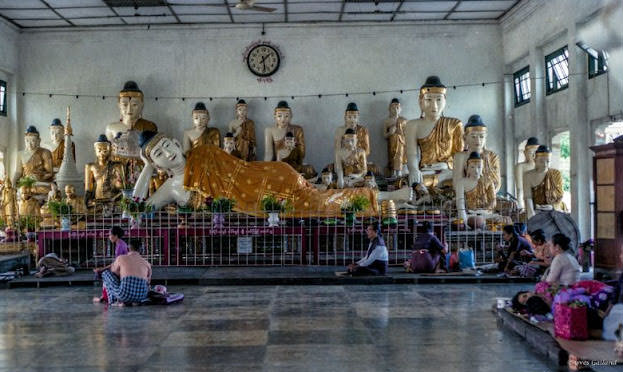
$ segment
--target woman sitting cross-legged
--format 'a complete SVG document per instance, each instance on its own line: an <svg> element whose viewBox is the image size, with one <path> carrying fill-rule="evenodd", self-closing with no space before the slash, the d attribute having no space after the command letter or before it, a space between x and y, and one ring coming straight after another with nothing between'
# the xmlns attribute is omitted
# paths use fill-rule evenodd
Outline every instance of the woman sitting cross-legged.
<svg viewBox="0 0 623 372"><path fill-rule="evenodd" d="M557 233L552 238L552 247L551 254L553 258L548 274L545 281L550 284L558 284L567 286L575 284L579 280L581 268L575 257L569 252L570 244L570 239L563 234Z"/></svg>
<svg viewBox="0 0 623 372"><path fill-rule="evenodd" d="M407 272L422 273L426 273L445 272L446 265L445 260L446 248L435 235L431 224L428 220L421 225L425 233L418 234L414 244L414 250L410 259L405 262L404 265Z"/></svg>
<svg viewBox="0 0 623 372"><path fill-rule="evenodd" d="M367 235L370 240L370 243L365 257L361 259L356 263L349 265L347 272L354 276L385 275L388 265L388 252L380 232L380 227L378 223L373 223L367 226Z"/></svg>

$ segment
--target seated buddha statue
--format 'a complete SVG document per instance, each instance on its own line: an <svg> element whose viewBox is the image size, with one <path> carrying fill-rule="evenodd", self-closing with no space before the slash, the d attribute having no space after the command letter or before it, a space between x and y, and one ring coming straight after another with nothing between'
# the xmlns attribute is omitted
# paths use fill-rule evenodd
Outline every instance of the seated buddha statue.
<svg viewBox="0 0 623 372"><path fill-rule="evenodd" d="M86 214L87 212L85 200L84 198L77 195L76 192L75 186L71 184L66 185L64 190L65 192L66 198L65 200L67 204L71 206L72 210L72 214Z"/></svg>
<svg viewBox="0 0 623 372"><path fill-rule="evenodd" d="M138 145L138 138L140 133L146 130L153 131L157 131L156 124L142 117L144 104L144 96L137 83L133 81L127 81L118 96L118 106L120 113L120 120L107 125L105 133L112 146L112 160L119 162L124 166L124 184L131 184L135 181L143 165L140 159L140 149Z"/></svg>
<svg viewBox="0 0 623 372"><path fill-rule="evenodd" d="M515 183L516 196L518 207L520 210L524 209L524 199L523 178L525 173L529 171L534 169L535 165L535 156L537 148L539 147L538 140L536 137L529 137L524 148L524 153L525 161L517 164L516 164L514 169Z"/></svg>
<svg viewBox="0 0 623 372"><path fill-rule="evenodd" d="M358 147L358 139L355 130L348 128L343 135L340 149L335 153L335 169L337 176L337 186L341 189L345 187L349 188L363 185L364 177L367 172L367 163L365 150Z"/></svg>
<svg viewBox="0 0 623 372"><path fill-rule="evenodd" d="M64 156L64 147L65 142L64 141L65 129L59 118L54 118L49 128L52 142L54 146L54 150L52 150L52 161L54 172L56 173L60 167ZM72 142L72 150L74 158L76 160L75 153L75 144L76 143Z"/></svg>
<svg viewBox="0 0 623 372"><path fill-rule="evenodd" d="M247 104L243 99L239 99L235 108L235 119L228 124L228 131L232 133L236 144L236 148L240 153L242 159L248 161L256 161L256 139L254 121L248 118L248 108Z"/></svg>
<svg viewBox="0 0 623 372"><path fill-rule="evenodd" d="M363 214L368 215L379 215L378 203L383 200L400 200L408 198L412 190L406 188L392 192L382 192L366 188L342 189L319 191L301 175L284 162L249 162L233 157L216 147L208 144L192 149L188 156L184 156L180 143L176 140L168 137L161 133L145 132L141 135L142 157L147 164L139 177L132 196L143 198L147 196L149 180L155 166L165 170L172 176L146 201L157 210L171 203L194 208L200 207L206 198L222 196L236 200L235 211L257 216L265 216L260 207L262 198L268 194L292 201L294 210L287 215L298 217L333 217L341 215L341 205L355 196L365 196L371 203L371 207Z"/></svg>
<svg viewBox="0 0 623 372"><path fill-rule="evenodd" d="M452 178L452 161L455 153L463 151L463 125L459 119L442 116L446 103L446 88L437 76L430 76L419 90L419 104L423 115L417 119L408 121L405 132L409 175L409 184L416 182L424 182L426 186L434 186Z"/></svg>
<svg viewBox="0 0 623 372"><path fill-rule="evenodd" d="M264 161L273 161L277 160L278 152L282 149L282 154L290 150L286 150L286 133L293 133L296 150L294 156L300 157L302 174L308 179L315 177L316 173L312 166L301 163L305 156L305 142L303 128L300 126L291 124L292 113L291 109L286 101L280 101L274 111L275 126L265 128L265 150Z"/></svg>
<svg viewBox="0 0 623 372"><path fill-rule="evenodd" d="M408 173L407 164L405 133L406 119L400 115L401 107L399 100L397 98L393 98L389 106L389 117L384 120L384 135L388 142L388 169L391 176L395 178L400 177L404 174Z"/></svg>
<svg viewBox="0 0 623 372"><path fill-rule="evenodd" d="M333 172L327 167L326 167L322 170L320 178L320 183L313 184L318 190L323 191L334 189L337 189L337 185L335 181L334 183L333 176Z"/></svg>
<svg viewBox="0 0 623 372"><path fill-rule="evenodd" d="M369 169L364 177L363 187L365 187L373 189L378 189L378 184L376 183L376 179L375 174L371 171Z"/></svg>
<svg viewBox="0 0 623 372"><path fill-rule="evenodd" d="M479 216L487 219L496 216L493 212L496 205L496 193L493 183L485 179L483 172L484 161L478 152L471 152L467 160L463 177L455 180L454 185L456 201L456 207L458 216L465 224L469 222L468 217Z"/></svg>
<svg viewBox="0 0 623 372"><path fill-rule="evenodd" d="M98 203L110 203L123 187L122 177L123 171L123 166L119 163L111 161L111 143L104 134L101 134L98 139L94 144L94 149L96 157L96 162L86 164L84 174L84 183L86 196L85 199L90 207Z"/></svg>
<svg viewBox="0 0 623 372"><path fill-rule="evenodd" d="M231 132L227 132L223 139L223 150L227 153L240 159L243 159L243 156L239 150L238 152L236 140L233 133Z"/></svg>
<svg viewBox="0 0 623 372"><path fill-rule="evenodd" d="M198 146L209 143L220 148L220 133L218 129L214 127L208 127L210 116L209 112L203 102L198 102L195 106L192 112L193 128L184 131L183 148L186 153L191 149Z"/></svg>
<svg viewBox="0 0 623 372"><path fill-rule="evenodd" d="M566 207L562 199L564 194L562 173L558 170L550 168L551 158L551 150L546 146L540 145L536 151L535 156L535 165L534 169L524 173L523 179L524 199L527 219L535 215L535 209L544 210L551 210L566 211Z"/></svg>
<svg viewBox="0 0 623 372"><path fill-rule="evenodd" d="M482 160L482 177L487 182L491 182L496 193L498 192L501 186L501 181L499 159L498 155L486 148L487 130L487 126L483 123L482 118L478 115L472 115L465 126L464 131L464 141L468 151L456 152L453 158L453 183L464 176L466 162L472 152L477 152L480 156Z"/></svg>
<svg viewBox="0 0 623 372"><path fill-rule="evenodd" d="M18 152L16 174L14 178L17 182L22 177L31 177L37 181L34 186L28 191L35 194L45 196L49 190L49 185L54 179L54 174L52 160L52 153L47 149L40 147L40 136L38 130L33 126L29 126L26 131L25 136L25 150Z"/></svg>
<svg viewBox="0 0 623 372"><path fill-rule="evenodd" d="M16 189L14 188L11 179L7 174L2 189L1 208L0 212L3 220L9 228L14 228L17 221L18 212L17 195Z"/></svg>
<svg viewBox="0 0 623 372"><path fill-rule="evenodd" d="M25 186L21 186L19 189L20 195L20 199L18 205L18 209L20 217L26 216L27 217L40 217L40 203L34 196L31 187Z"/></svg>

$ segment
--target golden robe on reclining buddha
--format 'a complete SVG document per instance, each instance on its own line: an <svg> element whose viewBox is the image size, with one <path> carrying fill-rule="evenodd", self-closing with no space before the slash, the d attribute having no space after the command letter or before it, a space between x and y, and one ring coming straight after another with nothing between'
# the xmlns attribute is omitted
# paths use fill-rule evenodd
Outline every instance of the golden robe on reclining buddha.
<svg viewBox="0 0 623 372"><path fill-rule="evenodd" d="M215 146L209 145L200 146L190 151L188 158L185 158L179 142L160 133L144 132L141 136L143 158L147 165L139 177L134 192L134 196L143 198L147 197L148 185L154 166L167 170L172 176L146 201L157 210L171 203L186 206L198 207L206 197L225 197L235 199L236 203L234 210L252 215L262 215L260 201L265 195L270 194L292 201L295 210L289 215L299 217L325 217L341 215L341 204L354 196L366 196L371 202L372 206L366 213L370 215L378 215L377 199L408 199L411 192L410 188L384 193L367 188L319 191L289 165L283 162L247 162L230 155Z"/></svg>

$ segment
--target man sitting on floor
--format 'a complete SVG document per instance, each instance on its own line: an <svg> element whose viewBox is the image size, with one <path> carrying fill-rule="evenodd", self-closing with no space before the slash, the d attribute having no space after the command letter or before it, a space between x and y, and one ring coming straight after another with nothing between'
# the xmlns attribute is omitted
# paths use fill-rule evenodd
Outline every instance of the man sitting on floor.
<svg viewBox="0 0 623 372"><path fill-rule="evenodd" d="M388 252L380 232L380 226L376 223L368 225L366 232L369 239L371 240L365 257L355 263L348 266L348 273L354 276L385 275L388 265Z"/></svg>
<svg viewBox="0 0 623 372"><path fill-rule="evenodd" d="M130 303L139 303L147 298L152 271L149 263L142 257L138 251L139 244L132 242L128 245L130 250L128 254L117 257L111 266L110 270L102 271L102 279L108 294L109 303L121 306Z"/></svg>
<svg viewBox="0 0 623 372"><path fill-rule="evenodd" d="M423 233L417 235L414 245L414 250L410 259L405 262L404 265L407 272L422 273L435 273L446 272L446 261L445 263L446 248L434 234L432 225L429 221L425 221L422 225Z"/></svg>

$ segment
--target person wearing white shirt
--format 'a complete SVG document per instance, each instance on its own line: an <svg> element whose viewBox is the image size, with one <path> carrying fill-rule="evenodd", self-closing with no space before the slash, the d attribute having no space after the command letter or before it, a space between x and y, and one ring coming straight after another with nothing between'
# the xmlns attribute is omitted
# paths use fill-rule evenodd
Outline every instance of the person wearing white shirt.
<svg viewBox="0 0 623 372"><path fill-rule="evenodd" d="M369 239L371 240L365 257L354 263L348 266L348 273L354 276L362 276L385 275L388 265L388 252L383 239L380 233L380 226L377 224L370 224L367 228L366 232Z"/></svg>
<svg viewBox="0 0 623 372"><path fill-rule="evenodd" d="M563 234L555 234L552 239L551 253L554 257L551 264L550 269L545 281L551 284L558 284L566 286L573 285L579 280L581 268L576 259L573 255L569 253L570 243L570 239Z"/></svg>

